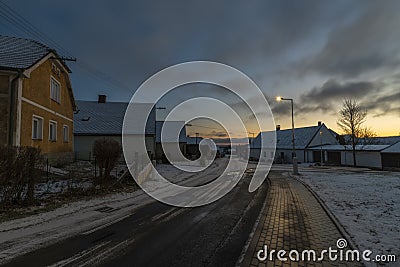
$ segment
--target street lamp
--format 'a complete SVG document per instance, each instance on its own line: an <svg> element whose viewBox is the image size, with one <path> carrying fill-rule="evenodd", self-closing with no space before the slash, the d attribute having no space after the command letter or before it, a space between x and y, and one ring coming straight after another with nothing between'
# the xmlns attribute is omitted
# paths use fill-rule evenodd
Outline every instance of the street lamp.
<svg viewBox="0 0 400 267"><path fill-rule="evenodd" d="M298 166L296 154L295 146L295 142L294 123L294 114L293 99L289 98L284 98L280 96L277 96L276 99L278 102L286 100L291 102L291 106L292 124L292 146L293 144L292 151L292 156L293 170L293 174L297 175L298 173Z"/></svg>
<svg viewBox="0 0 400 267"><path fill-rule="evenodd" d="M157 135L157 110L166 110L166 107L155 107L154 114L155 112L155 128L154 145L154 159L156 162L157 158L157 151L156 147L157 143L156 141ZM160 132L160 142L161 140L161 130Z"/></svg>
<svg viewBox="0 0 400 267"><path fill-rule="evenodd" d="M323 132L321 131L319 132L320 136L320 151L321 163L321 167L323 164L323 157L322 142L322 136Z"/></svg>

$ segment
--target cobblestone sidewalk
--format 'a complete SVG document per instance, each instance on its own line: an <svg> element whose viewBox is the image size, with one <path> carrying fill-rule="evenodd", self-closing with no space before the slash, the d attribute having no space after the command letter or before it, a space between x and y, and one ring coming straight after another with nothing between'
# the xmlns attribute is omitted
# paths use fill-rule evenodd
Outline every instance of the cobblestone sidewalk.
<svg viewBox="0 0 400 267"><path fill-rule="evenodd" d="M344 238L330 218L314 196L304 185L295 179L277 172L271 172L269 178L271 183L265 208L262 212L261 218L252 240L249 246L241 266L352 266L364 266L358 262L334 261L329 261L328 254L325 254L325 260L317 262L311 261L282 261L278 260L275 253L273 262L268 260L260 261L257 257L257 252L264 248L264 244L268 246L268 252L274 249L275 251L283 250L287 251L285 257L288 258L288 253L292 250L297 250L300 254L300 258L302 250L313 250L317 252L317 259L321 250L327 250L330 246L333 249L338 249L336 242L339 238ZM346 247L342 251L345 251L352 248Z"/></svg>

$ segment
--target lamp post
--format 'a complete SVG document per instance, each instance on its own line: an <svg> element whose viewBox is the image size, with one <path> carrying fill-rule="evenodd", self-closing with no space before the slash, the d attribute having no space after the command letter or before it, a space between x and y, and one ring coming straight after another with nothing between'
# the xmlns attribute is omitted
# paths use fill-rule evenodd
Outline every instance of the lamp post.
<svg viewBox="0 0 400 267"><path fill-rule="evenodd" d="M321 131L319 132L320 136L320 151L321 163L321 167L323 164L323 157L322 142L322 136L323 132Z"/></svg>
<svg viewBox="0 0 400 267"><path fill-rule="evenodd" d="M293 174L297 175L298 173L298 166L296 154L295 146L295 142L294 123L294 110L293 99L289 98L284 98L279 96L275 99L279 102L285 100L289 101L291 102L291 106L292 124L292 158L293 170Z"/></svg>
<svg viewBox="0 0 400 267"><path fill-rule="evenodd" d="M155 107L155 129L154 146L154 159L156 163L157 159L157 151L156 147L157 131L157 110L164 110L167 108L165 107ZM161 130L160 132L160 142L161 140Z"/></svg>

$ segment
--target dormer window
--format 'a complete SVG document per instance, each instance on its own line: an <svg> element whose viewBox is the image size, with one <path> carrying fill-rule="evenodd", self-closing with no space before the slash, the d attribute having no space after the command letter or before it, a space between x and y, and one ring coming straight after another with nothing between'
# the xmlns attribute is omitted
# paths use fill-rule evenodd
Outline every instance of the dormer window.
<svg viewBox="0 0 400 267"><path fill-rule="evenodd" d="M58 103L60 103L61 95L61 86L59 82L55 79L52 77L51 76L50 87L50 98Z"/></svg>

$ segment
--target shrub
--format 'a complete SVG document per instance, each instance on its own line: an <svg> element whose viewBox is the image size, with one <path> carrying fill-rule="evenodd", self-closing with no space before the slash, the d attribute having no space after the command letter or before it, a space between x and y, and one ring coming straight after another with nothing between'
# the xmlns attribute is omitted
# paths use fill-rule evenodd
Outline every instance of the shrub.
<svg viewBox="0 0 400 267"><path fill-rule="evenodd" d="M35 183L39 174L38 168L43 162L43 158L40 153L39 149L32 147L20 147L0 146L0 197L2 206L6 207L11 205L32 204L34 203L34 191Z"/></svg>
<svg viewBox="0 0 400 267"><path fill-rule="evenodd" d="M111 172L119 158L120 158L122 149L120 144L116 141L112 139L108 138L104 138L95 140L93 148L93 153L96 159L96 162L98 165L100 173L100 179L109 178Z"/></svg>

